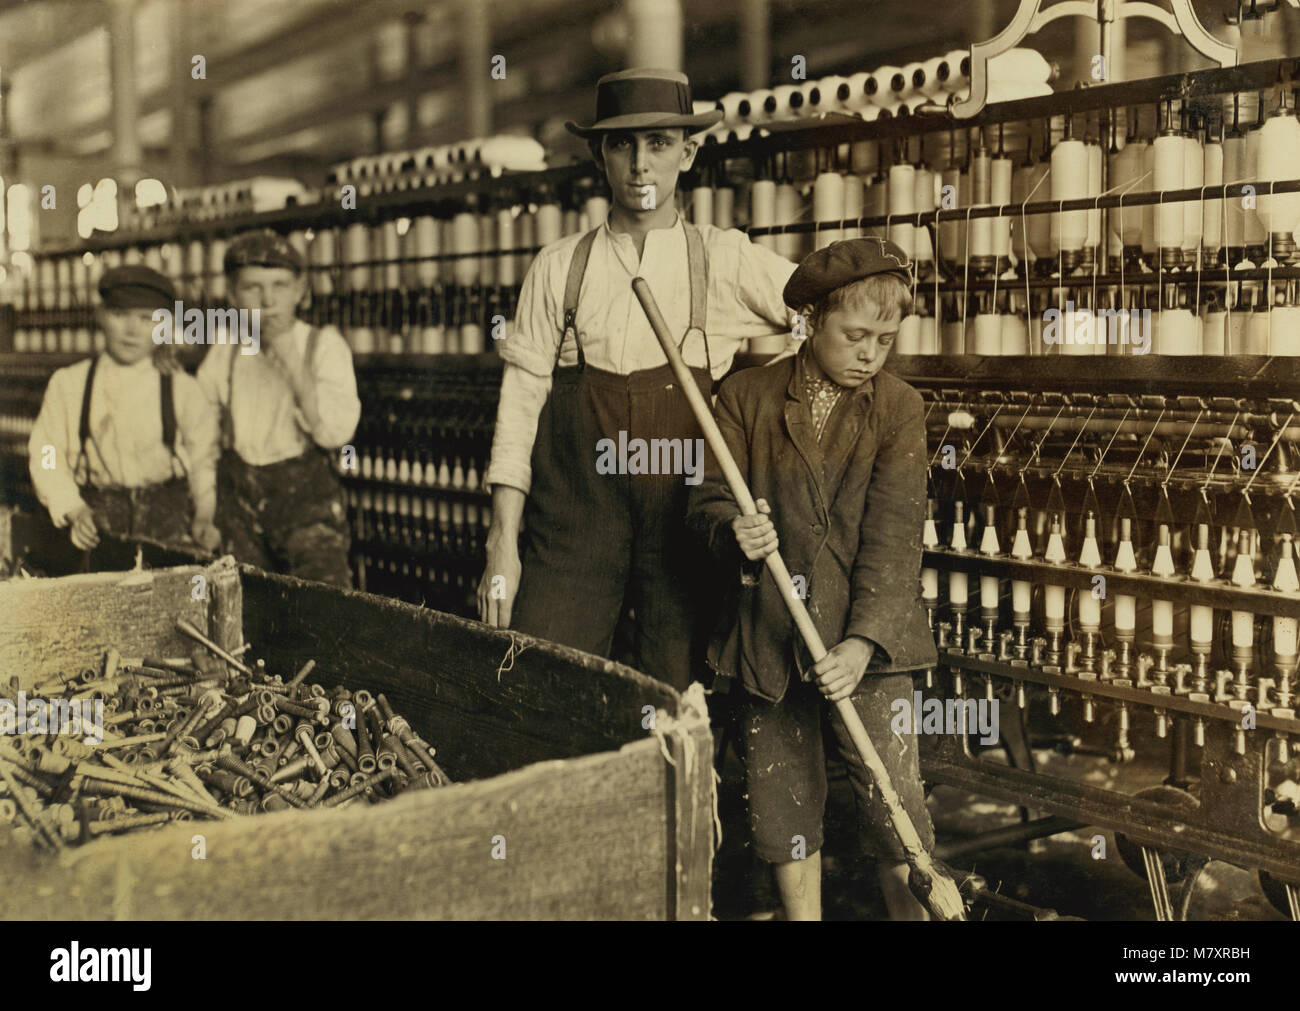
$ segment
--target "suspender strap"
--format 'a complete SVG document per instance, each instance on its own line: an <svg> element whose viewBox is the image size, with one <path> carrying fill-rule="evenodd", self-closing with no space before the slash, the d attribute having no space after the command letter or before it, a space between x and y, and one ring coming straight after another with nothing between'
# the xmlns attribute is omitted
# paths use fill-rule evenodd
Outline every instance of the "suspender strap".
<svg viewBox="0 0 1300 1011"><path fill-rule="evenodd" d="M575 249L567 275L563 306L563 332L556 356L556 365L561 355L565 339L571 336L577 348L579 364L585 366L585 359L576 328L576 313L581 288L591 250L599 229L591 230L582 237Z"/></svg>
<svg viewBox="0 0 1300 1011"><path fill-rule="evenodd" d="M682 350L692 331L698 331L704 342L706 366L711 376L711 358L707 335L707 309L709 264L701 232L694 224L683 221L687 246L690 293L690 315L687 333L683 338L681 345Z"/></svg>
<svg viewBox="0 0 1300 1011"><path fill-rule="evenodd" d="M173 390L173 376L169 373L161 373L160 378L160 396L163 440L170 453L175 454L175 450L177 434L177 426Z"/></svg>
<svg viewBox="0 0 1300 1011"><path fill-rule="evenodd" d="M97 367L98 357L97 355L91 359L86 379L81 407L79 426L79 438L82 456L86 455L86 445L90 437L90 418L92 390Z"/></svg>

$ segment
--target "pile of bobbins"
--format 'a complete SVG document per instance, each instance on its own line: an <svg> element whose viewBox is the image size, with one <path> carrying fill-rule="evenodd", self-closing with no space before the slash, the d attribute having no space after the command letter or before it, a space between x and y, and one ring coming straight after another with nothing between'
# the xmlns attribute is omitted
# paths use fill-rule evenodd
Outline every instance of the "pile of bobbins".
<svg viewBox="0 0 1300 1011"><path fill-rule="evenodd" d="M246 666L237 653L227 653L182 618L177 628L200 644L189 658L123 657L114 649L106 650L102 666L35 685L33 699L103 702L103 728L81 725L78 734L61 734L43 718L45 733L0 737L0 823L13 823L15 834L51 852L95 839L199 818L220 819L291 809L334 808L384 801L405 791L440 787L451 782L435 761L435 752L389 704L384 695L306 683L316 664L310 660L289 680L268 673L262 660ZM0 692L16 701L17 690Z"/></svg>

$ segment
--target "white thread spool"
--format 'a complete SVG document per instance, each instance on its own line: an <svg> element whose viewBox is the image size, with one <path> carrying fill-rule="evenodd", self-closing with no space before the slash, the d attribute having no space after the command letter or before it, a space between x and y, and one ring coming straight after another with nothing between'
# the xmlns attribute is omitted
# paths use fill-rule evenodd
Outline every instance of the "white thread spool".
<svg viewBox="0 0 1300 1011"><path fill-rule="evenodd" d="M772 180L760 179L753 183L750 190L750 224L753 228L773 226L776 222L776 183ZM754 242L773 250L778 250L777 236L766 234L755 237Z"/></svg>
<svg viewBox="0 0 1300 1011"><path fill-rule="evenodd" d="M1184 174L1184 138L1176 133L1164 133L1153 141L1154 166L1153 189L1163 192L1183 188ZM1184 212L1181 204L1165 201L1156 205L1155 218L1155 245L1158 250L1182 249L1184 232Z"/></svg>
<svg viewBox="0 0 1300 1011"><path fill-rule="evenodd" d="M958 174L957 193L957 206L964 209L971 206L972 195L971 176L969 168L965 168ZM958 261L963 260L968 254L970 246L967 234L970 226L967 218L963 215L957 222L957 235Z"/></svg>
<svg viewBox="0 0 1300 1011"><path fill-rule="evenodd" d="M1245 136L1226 135L1223 142L1223 182L1231 184L1247 181L1244 168L1245 156ZM1244 245L1245 214L1241 196L1228 197L1224 203L1224 227L1223 244L1229 248L1238 249Z"/></svg>
<svg viewBox="0 0 1300 1011"><path fill-rule="evenodd" d="M1184 231L1183 246L1185 262L1195 266L1202 242L1203 230L1203 201L1199 198L1183 203L1184 215ZM1203 185L1204 169L1204 155L1199 137L1192 135L1183 137L1184 149L1184 163L1183 184L1185 188L1199 188Z"/></svg>
<svg viewBox="0 0 1300 1011"><path fill-rule="evenodd" d="M910 106L913 102L925 102L930 100L931 96L927 89L928 77L925 65L918 61L903 65L902 72L906 84L900 95L900 99Z"/></svg>
<svg viewBox="0 0 1300 1011"><path fill-rule="evenodd" d="M821 78L817 83L820 95L819 111L824 112L838 111L842 112L854 108L850 104L852 97L852 87L849 78L836 75Z"/></svg>
<svg viewBox="0 0 1300 1011"><path fill-rule="evenodd" d="M528 210L526 205L516 219L515 228L517 249L531 249L537 245L536 232L536 220L535 213ZM517 253L515 271L516 279L524 276L533 259L534 254L525 252Z"/></svg>
<svg viewBox="0 0 1300 1011"><path fill-rule="evenodd" d="M944 86L946 91L954 93L968 87L970 82L970 51L966 49L957 49L947 52L943 58L949 68L949 74Z"/></svg>
<svg viewBox="0 0 1300 1011"><path fill-rule="evenodd" d="M813 194L813 217L815 222L837 222L843 220L845 213L844 180L842 175L836 172L823 172L818 175L814 183ZM814 234L815 248L823 248L842 238L842 230L837 227L823 229L819 227Z"/></svg>
<svg viewBox="0 0 1300 1011"><path fill-rule="evenodd" d="M516 249L516 221L512 208L504 207L497 210L495 223L496 239L496 248L504 252L498 255L496 265L496 284L503 286L513 286L516 282L516 254L504 251Z"/></svg>
<svg viewBox="0 0 1300 1011"><path fill-rule="evenodd" d="M834 91L824 93L818 80L804 82L798 86L803 101L798 114L803 117L813 117L818 116L836 106L836 97Z"/></svg>
<svg viewBox="0 0 1300 1011"><path fill-rule="evenodd" d="M432 216L424 215L415 219L408 235L414 235L415 256L423 258L437 256L440 248L439 221ZM415 273L418 285L422 287L429 287L436 283L439 271L438 261L430 259L419 259L415 265Z"/></svg>
<svg viewBox="0 0 1300 1011"><path fill-rule="evenodd" d="M1147 188L1135 182L1142 175L1142 161L1146 146L1145 142L1134 139L1126 143L1123 149L1109 155L1110 190L1114 193L1125 194L1131 187L1135 191ZM1117 243L1122 246L1138 246L1141 240L1142 211L1140 207L1124 207L1122 216L1118 207L1110 211L1109 229L1112 244Z"/></svg>
<svg viewBox="0 0 1300 1011"><path fill-rule="evenodd" d="M991 160L991 203L995 205L1006 205L1011 202L1013 167L1012 161L1004 155ZM1003 260L1009 259L1011 247L1011 218L1004 216L987 220L991 221L993 254Z"/></svg>
<svg viewBox="0 0 1300 1011"><path fill-rule="evenodd" d="M884 176L876 176L864 188L864 217L882 217L888 213L888 182ZM864 235L869 236L884 237L886 233L885 225L874 225L864 229Z"/></svg>
<svg viewBox="0 0 1300 1011"><path fill-rule="evenodd" d="M861 114L868 108L873 109L878 116L879 110L872 102L873 96L879 91L879 82L873 74L868 72L860 72L848 76L848 96L844 101L844 107L848 110Z"/></svg>
<svg viewBox="0 0 1300 1011"><path fill-rule="evenodd" d="M1261 127L1247 131L1245 139L1243 173L1246 181L1254 182L1259 180L1259 152L1263 135ZM1259 197L1257 193L1255 210L1244 210L1244 242L1246 246L1266 246L1268 234L1266 228L1258 213Z"/></svg>
<svg viewBox="0 0 1300 1011"><path fill-rule="evenodd" d="M911 165L905 163L890 166L887 191L888 211L890 215L914 215L915 168ZM909 221L903 222L895 221L888 226L888 238L899 246L909 258L914 257L913 224Z"/></svg>
<svg viewBox="0 0 1300 1011"><path fill-rule="evenodd" d="M936 355L940 353L939 327L937 318L930 316L921 316L920 354Z"/></svg>
<svg viewBox="0 0 1300 1011"><path fill-rule="evenodd" d="M843 175L844 183L844 216L846 220L861 218L864 214L865 189L862 177L852 173L847 173ZM845 239L861 238L864 230L859 226L849 226L842 231Z"/></svg>
<svg viewBox="0 0 1300 1011"><path fill-rule="evenodd" d="M894 66L885 66L876 69L875 74L878 87L874 93L868 97L871 103L886 112L893 114L899 107L901 103L900 93L907 87L900 67Z"/></svg>
<svg viewBox="0 0 1300 1011"><path fill-rule="evenodd" d="M761 89L751 93L741 106L743 121L749 124L758 124L770 121L776 108L776 99L772 89Z"/></svg>
<svg viewBox="0 0 1300 1011"><path fill-rule="evenodd" d="M1261 129L1257 155L1257 178L1263 183L1293 179L1300 175L1300 121L1292 114L1275 114L1267 120ZM1260 186L1257 202L1258 216L1263 230L1290 241L1300 221L1300 193L1269 194L1267 186Z"/></svg>
<svg viewBox="0 0 1300 1011"><path fill-rule="evenodd" d="M1024 313L1008 313L1000 317L1001 323L1000 343L1002 355L1026 355L1030 354L1028 325Z"/></svg>
<svg viewBox="0 0 1300 1011"><path fill-rule="evenodd" d="M1269 354L1276 356L1295 357L1300 356L1300 307L1292 306L1276 306L1273 310L1273 318Z"/></svg>
<svg viewBox="0 0 1300 1011"><path fill-rule="evenodd" d="M1002 354L1002 343L1003 317L996 313L982 313L974 316L973 339L968 346L971 353L988 356L996 356Z"/></svg>
<svg viewBox="0 0 1300 1011"><path fill-rule="evenodd" d="M732 92L725 95L718 103L724 114L721 124L729 128L734 126L742 121L741 106L748 98L747 94L742 92Z"/></svg>
<svg viewBox="0 0 1300 1011"><path fill-rule="evenodd" d="M564 236L584 233L584 228L580 213L576 208L565 208L562 215L562 232Z"/></svg>
<svg viewBox="0 0 1300 1011"><path fill-rule="evenodd" d="M789 120L803 115L804 96L799 86L793 85L781 85L773 89L774 105L771 114L771 119L775 121Z"/></svg>
<svg viewBox="0 0 1300 1011"><path fill-rule="evenodd" d="M1156 253L1155 232L1155 214L1156 204L1149 203L1142 206L1142 227L1140 247L1144 256L1150 260ZM1144 149L1142 172L1146 180L1143 189L1155 190L1154 174L1155 160L1154 138ZM1158 264L1151 263L1153 268Z"/></svg>
<svg viewBox="0 0 1300 1011"><path fill-rule="evenodd" d="M695 225L712 224L714 215L714 191L712 187L706 186L698 186L691 191L691 220Z"/></svg>
<svg viewBox="0 0 1300 1011"><path fill-rule="evenodd" d="M458 255L478 252L480 239L478 216L468 211L461 211L452 218L452 241L449 253L458 254L456 259L452 260L453 266L452 276L455 284L461 286L471 286L478 281L480 274L478 257Z"/></svg>
<svg viewBox="0 0 1300 1011"><path fill-rule="evenodd" d="M398 234L396 219L391 219L384 222L380 228L381 244L381 259L383 260L384 286L387 290L397 290L402 287L401 270L401 238Z"/></svg>
<svg viewBox="0 0 1300 1011"><path fill-rule="evenodd" d="M1207 311L1202 316L1202 353L1208 355L1222 356L1228 354L1227 325L1227 312L1223 310Z"/></svg>
<svg viewBox="0 0 1300 1011"><path fill-rule="evenodd" d="M722 229L729 229L735 227L735 190L730 187L717 187L714 191L714 214L712 224L716 227Z"/></svg>
<svg viewBox="0 0 1300 1011"><path fill-rule="evenodd" d="M209 301L215 301L224 297L226 293L226 280L224 272L224 259L227 246L226 240L218 237L211 240L208 245L207 292ZM105 265L117 266L116 262L109 264L109 259L106 254Z"/></svg>
<svg viewBox="0 0 1300 1011"><path fill-rule="evenodd" d="M1179 356L1201 355L1203 351L1201 324L1200 318L1187 308L1167 309L1159 314L1161 321L1158 331L1159 349L1157 353Z"/></svg>
<svg viewBox="0 0 1300 1011"><path fill-rule="evenodd" d="M552 202L539 205L535 216L536 244L540 247L544 247L562 238L564 233L563 212L558 204Z"/></svg>
<svg viewBox="0 0 1300 1011"><path fill-rule="evenodd" d="M1091 198L1100 197L1102 190L1102 166L1104 153L1100 144L1096 142L1085 143L1087 158L1087 195ZM1099 208L1087 210L1087 232L1084 243L1084 249L1098 250L1101 240L1101 212Z"/></svg>
<svg viewBox="0 0 1300 1011"><path fill-rule="evenodd" d="M922 334L921 325L921 319L916 313L910 313L901 320L897 337L895 354L900 355L915 355L923 353L921 349Z"/></svg>
<svg viewBox="0 0 1300 1011"><path fill-rule="evenodd" d="M198 239L192 239L187 246L185 268L185 272L188 276L188 283L189 299L196 301L203 300L205 251L202 241ZM86 286L81 293L83 301L87 298L90 289Z"/></svg>
<svg viewBox="0 0 1300 1011"><path fill-rule="evenodd" d="M933 99L944 94L947 81L951 73L950 65L944 57L934 57L918 65L923 76L921 83L917 86L919 91L926 96Z"/></svg>
<svg viewBox="0 0 1300 1011"><path fill-rule="evenodd" d="M1243 353L1247 355L1263 356L1270 354L1270 334L1271 312L1267 309L1258 309L1250 313L1246 322Z"/></svg>
<svg viewBox="0 0 1300 1011"><path fill-rule="evenodd" d="M962 321L959 316L952 320L943 322L940 329L940 353L944 355L960 355L965 353L965 329Z"/></svg>
<svg viewBox="0 0 1300 1011"><path fill-rule="evenodd" d="M1089 176L1088 155L1084 142L1073 139L1063 139L1053 147L1051 156L1050 199L1056 201L1084 198L1088 195ZM1054 211L1052 217L1050 251L1053 258L1062 253L1077 254L1081 251L1088 236L1088 211Z"/></svg>
<svg viewBox="0 0 1300 1011"><path fill-rule="evenodd" d="M784 225L796 223L802 214L803 204L797 189L790 183L782 183L777 186L775 205L777 224ZM803 237L801 233L782 233L777 236L777 253L797 262L802 256Z"/></svg>
<svg viewBox="0 0 1300 1011"><path fill-rule="evenodd" d="M1223 245L1223 201L1220 197L1208 199L1204 202L1203 230L1201 242L1211 259ZM1208 193L1213 192L1212 188L1221 187L1224 179L1224 146L1221 141L1212 139L1203 146L1202 181Z"/></svg>
<svg viewBox="0 0 1300 1011"><path fill-rule="evenodd" d="M915 178L913 190L913 204L915 211L924 214L933 212L935 208L935 190L936 174L924 164L915 167ZM913 256L917 263L924 264L932 263L934 259L933 241L928 227L922 225L913 227Z"/></svg>
<svg viewBox="0 0 1300 1011"><path fill-rule="evenodd" d="M346 269L349 291L361 291L369 287L371 268L365 261L370 260L370 241L369 230L365 224L360 222L353 222L346 227L343 236L343 262Z"/></svg>

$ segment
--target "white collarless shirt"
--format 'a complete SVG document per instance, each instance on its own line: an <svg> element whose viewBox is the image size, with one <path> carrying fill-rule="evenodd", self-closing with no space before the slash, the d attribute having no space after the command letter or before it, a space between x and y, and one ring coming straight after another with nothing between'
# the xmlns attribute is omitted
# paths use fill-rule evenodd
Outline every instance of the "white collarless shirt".
<svg viewBox="0 0 1300 1011"><path fill-rule="evenodd" d="M299 456L314 444L327 449L338 449L354 436L361 412L350 348L338 330L331 326L321 327L313 362L305 362L310 325L300 320L278 346L292 368L309 370L315 385L320 423L313 431L298 406L291 386L279 368L268 361L261 347L256 354L244 354L238 344L211 346L197 372L197 379L209 399L220 408L231 410L234 433L234 449L248 465L265 466Z"/></svg>
<svg viewBox="0 0 1300 1011"><path fill-rule="evenodd" d="M672 227L648 231L640 259L632 236L602 224L592 245L574 320L588 366L624 375L665 365L667 360L630 285L636 276L645 278L671 333L681 340L690 325L690 283L685 232L680 214ZM569 267L582 234L566 237L543 248L525 275L515 318L499 348L505 364L491 459L484 481L486 485L505 484L527 492L531 483L530 461L540 413L548 394L563 332L563 302ZM750 338L790 331L793 314L783 303L782 290L797 265L749 239L742 231L703 225L699 228L709 263L706 331L713 378L729 371L736 353ZM694 336L683 348L683 359L690 368L706 367L704 343ZM578 362L576 347L569 340L559 358L560 367Z"/></svg>

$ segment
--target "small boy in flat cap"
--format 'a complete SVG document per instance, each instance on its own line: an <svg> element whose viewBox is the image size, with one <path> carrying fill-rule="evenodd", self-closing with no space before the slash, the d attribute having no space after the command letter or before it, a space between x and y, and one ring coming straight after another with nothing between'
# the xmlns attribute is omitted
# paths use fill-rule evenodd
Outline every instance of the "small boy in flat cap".
<svg viewBox="0 0 1300 1011"><path fill-rule="evenodd" d="M337 453L353 437L361 414L350 348L336 327L312 327L296 317L308 285L302 257L286 238L268 229L240 235L228 248L223 264L234 308L259 311L259 352L251 355L238 343L212 345L196 375L208 398L221 409L223 450L218 466L218 518L226 549L242 563L346 587L351 585L346 495L332 465Z"/></svg>
<svg viewBox="0 0 1300 1011"><path fill-rule="evenodd" d="M34 488L56 527L68 527L72 544L86 552L98 546L100 530L125 539L141 537L172 544L192 539L207 550L216 549L220 538L213 523L219 428L217 416L195 380L176 366L171 347L153 341L156 310L172 312L177 295L169 278L141 264L106 270L98 286L102 304L96 310L97 323L106 337L106 351L54 372L29 439L29 467Z"/></svg>
<svg viewBox="0 0 1300 1011"><path fill-rule="evenodd" d="M891 918L921 919L927 916L907 886L908 867L880 796L830 701L851 698L925 846L934 845L913 737L890 733L891 701L912 696L908 671L935 665L938 656L918 594L927 461L922 398L910 385L881 370L910 304L910 262L898 246L875 237L837 242L808 256L784 288L785 303L802 314L807 339L793 356L737 373L721 385L716 412L719 426L761 512L744 517L712 458L702 484L691 492L690 525L736 573L733 594L708 653L718 674L737 678L746 690L742 726L752 831L757 855L772 864L787 919L817 919L821 916L820 853L827 785L823 736L826 725L850 773L863 852L875 858ZM802 576L807 608L830 652L812 665L774 581L762 576L761 560L779 548L797 586Z"/></svg>

